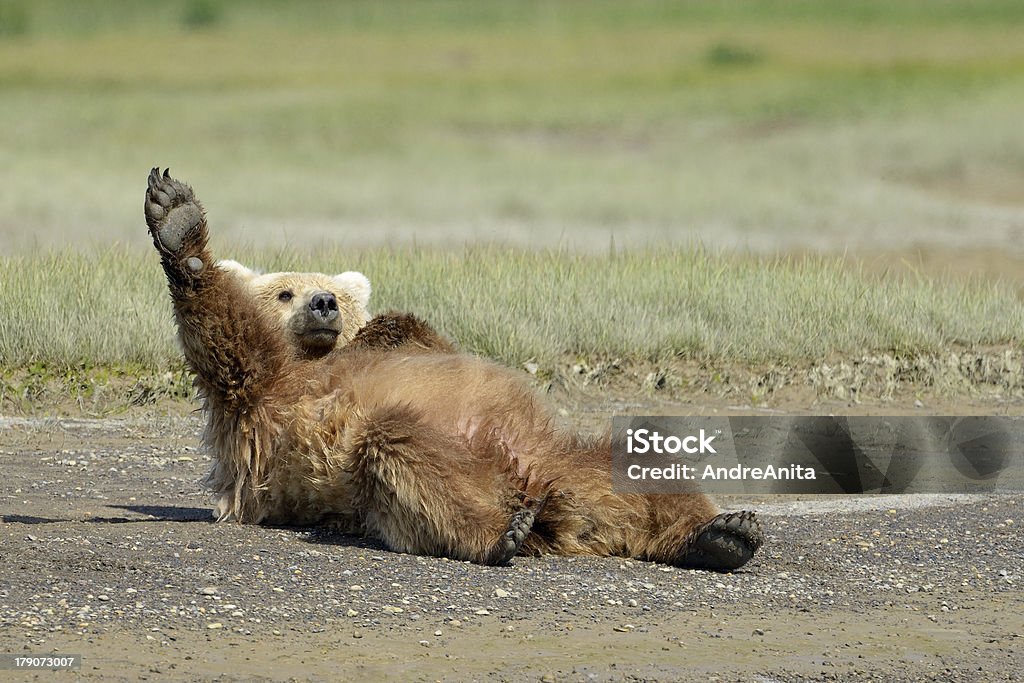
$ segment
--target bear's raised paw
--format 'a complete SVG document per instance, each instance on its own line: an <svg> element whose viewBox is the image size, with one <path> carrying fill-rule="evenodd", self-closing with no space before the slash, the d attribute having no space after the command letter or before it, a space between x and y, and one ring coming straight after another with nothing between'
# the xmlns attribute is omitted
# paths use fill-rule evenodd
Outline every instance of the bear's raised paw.
<svg viewBox="0 0 1024 683"><path fill-rule="evenodd" d="M676 564L682 567L704 569L726 572L739 568L748 562L764 541L764 534L754 512L747 511L719 514L691 534L681 549Z"/></svg>
<svg viewBox="0 0 1024 683"><path fill-rule="evenodd" d="M170 177L168 168L161 175L159 168L153 168L148 178L148 185L145 201L145 213L147 222L155 244L160 251L170 254L177 254L188 239L197 235L203 223L203 210L195 200L192 189L187 185Z"/></svg>

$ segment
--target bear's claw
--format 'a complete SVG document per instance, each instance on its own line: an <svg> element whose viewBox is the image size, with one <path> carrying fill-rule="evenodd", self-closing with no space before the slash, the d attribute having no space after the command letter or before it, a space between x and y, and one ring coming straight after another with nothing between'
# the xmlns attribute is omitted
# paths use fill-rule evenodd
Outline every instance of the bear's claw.
<svg viewBox="0 0 1024 683"><path fill-rule="evenodd" d="M148 178L148 186L145 202L145 216L156 246L162 251L170 253L177 253L188 238L195 234L203 222L203 210L194 199L192 189L187 185L170 177L168 168L161 175L159 168L153 168Z"/></svg>
<svg viewBox="0 0 1024 683"><path fill-rule="evenodd" d="M690 534L680 551L676 564L683 567L706 569L726 572L739 568L748 562L756 551L764 543L764 534L754 512L744 511L740 512L719 514Z"/></svg>
<svg viewBox="0 0 1024 683"><path fill-rule="evenodd" d="M490 551L485 559L484 564L491 565L505 565L516 555L526 538L529 534L535 520L535 512L527 507L513 514L510 520L507 531L503 534L494 548Z"/></svg>

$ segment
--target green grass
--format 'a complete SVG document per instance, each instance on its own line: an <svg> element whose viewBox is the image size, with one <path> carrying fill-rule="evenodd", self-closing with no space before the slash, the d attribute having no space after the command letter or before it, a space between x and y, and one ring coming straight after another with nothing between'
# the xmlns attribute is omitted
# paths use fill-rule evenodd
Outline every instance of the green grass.
<svg viewBox="0 0 1024 683"><path fill-rule="evenodd" d="M645 360L677 355L747 363L802 362L880 350L919 355L956 346L1019 345L1022 306L1011 286L876 276L828 257L792 261L776 254L985 249L1014 254L1024 195L1024 40L1024 3L1009 0L817 2L807 0L479 2L473 0L307 1L237 0L6 0L0 11L0 370L80 367L177 368L170 309L141 218L145 173L157 163L192 183L209 210L215 251L273 269L362 269L376 285L375 305L422 313L470 349L515 365L531 358L548 365L573 356Z"/></svg>
<svg viewBox="0 0 1024 683"><path fill-rule="evenodd" d="M0 130L0 249L10 253L82 239L145 244L138 220L143 176L152 165L163 164L194 183L232 244L372 246L394 241L444 247L482 241L599 251L611 240L630 247L667 242L749 247L761 251L874 247L906 249L928 241L1002 248L1024 188L1024 128L1018 124L1024 91L1024 5L1017 2L622 2L600 1L480 3L469 0L374 2L127 1L16 0L5 13L13 28L0 32Z"/></svg>
<svg viewBox="0 0 1024 683"><path fill-rule="evenodd" d="M396 308L420 313L468 349L516 366L532 359L548 369L573 357L590 360L617 358L644 363L680 357L756 365L769 362L806 363L834 356L886 351L911 356L949 348L1019 344L1024 326L1024 305L1012 289L996 284L953 283L872 275L845 266L835 259L769 260L686 248L587 256L565 252L472 248L464 250L374 250L354 253L328 252L313 257L285 252L232 255L270 270L363 270L374 284L373 309ZM46 366L56 371L79 366L145 367L155 371L181 367L171 320L171 308L156 255L121 248L83 254L67 252L0 260L0 320L6 321L0 339L0 366Z"/></svg>
<svg viewBox="0 0 1024 683"><path fill-rule="evenodd" d="M749 0L705 1L631 0L627 2L568 0L552 3L539 0L520 0L504 3L482 3L463 0L393 0L383 3L372 0L302 0L286 3L270 0L168 0L158 3L140 3L133 0L8 0L6 4L25 14L31 9L33 31L74 35L151 26L155 22L188 26L227 22L234 26L281 25L309 28L339 27L419 31L425 28L615 28L695 22L746 22L769 23L822 22L853 25L942 23L1001 24L1024 21L1024 8L1013 0L899 0L863 0L856 2L823 2L819 0Z"/></svg>

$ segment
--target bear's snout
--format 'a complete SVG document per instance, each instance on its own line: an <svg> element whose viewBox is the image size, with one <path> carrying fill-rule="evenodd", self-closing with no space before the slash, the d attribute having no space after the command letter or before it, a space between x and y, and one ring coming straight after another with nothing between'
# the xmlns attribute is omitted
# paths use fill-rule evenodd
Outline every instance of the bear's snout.
<svg viewBox="0 0 1024 683"><path fill-rule="evenodd" d="M336 296L329 292L317 292L312 296L309 307L314 317L323 322L330 322L337 318L339 314L338 304Z"/></svg>

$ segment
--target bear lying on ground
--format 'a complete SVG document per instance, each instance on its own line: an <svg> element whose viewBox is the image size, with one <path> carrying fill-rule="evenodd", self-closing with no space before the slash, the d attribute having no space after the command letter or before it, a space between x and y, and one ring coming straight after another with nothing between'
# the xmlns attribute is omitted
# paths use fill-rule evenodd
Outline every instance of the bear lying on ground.
<svg viewBox="0 0 1024 683"><path fill-rule="evenodd" d="M208 249L206 216L190 187L152 169L145 201L147 223L167 279L183 349L204 400L208 423L205 438L215 462L209 481L220 495L219 519L239 522L307 525L328 522L378 538L392 550L504 565L517 553L614 555L728 572L747 563L764 539L753 512L722 514L700 493L661 496L619 493L612 490L610 441L556 431L549 414L515 372L491 362L461 353L410 353L401 346L393 349L347 344L317 358L299 358L278 329L279 320L260 306L239 278L217 266Z"/></svg>

